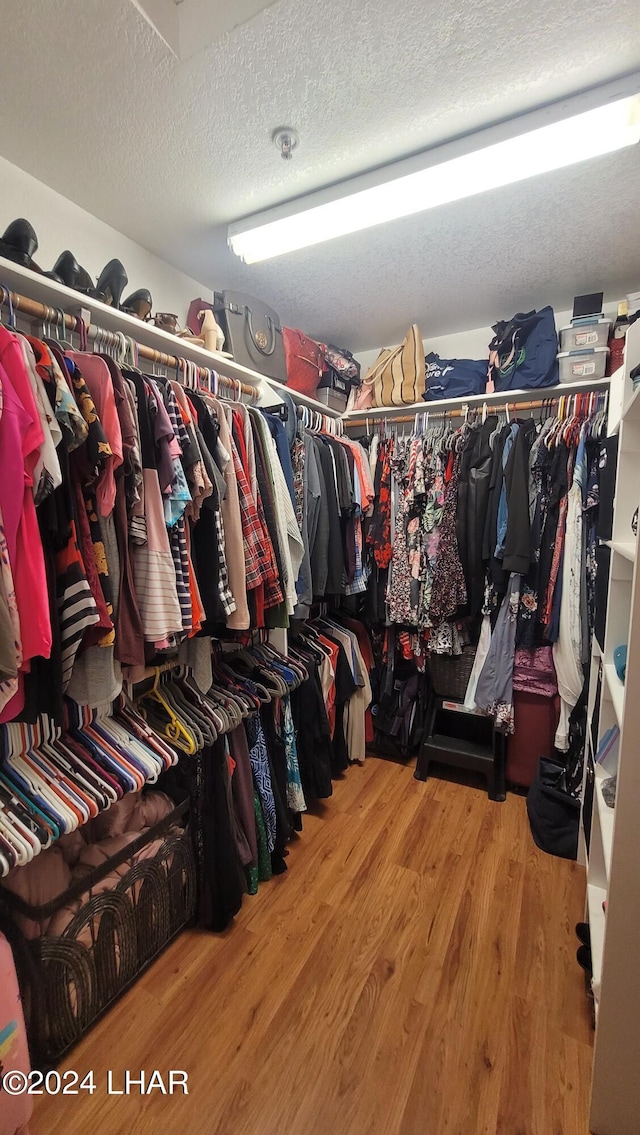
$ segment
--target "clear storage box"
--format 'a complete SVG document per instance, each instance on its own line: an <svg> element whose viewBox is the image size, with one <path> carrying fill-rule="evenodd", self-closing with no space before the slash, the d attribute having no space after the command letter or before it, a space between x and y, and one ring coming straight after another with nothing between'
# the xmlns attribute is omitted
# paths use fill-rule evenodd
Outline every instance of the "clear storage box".
<svg viewBox="0 0 640 1135"><path fill-rule="evenodd" d="M591 322L578 323L560 329L560 346L561 352L607 347L610 325L610 321L606 319L595 319Z"/></svg>
<svg viewBox="0 0 640 1135"><path fill-rule="evenodd" d="M568 383L591 379L604 378L609 350L605 347L597 347L585 350L563 351L558 354L560 383Z"/></svg>

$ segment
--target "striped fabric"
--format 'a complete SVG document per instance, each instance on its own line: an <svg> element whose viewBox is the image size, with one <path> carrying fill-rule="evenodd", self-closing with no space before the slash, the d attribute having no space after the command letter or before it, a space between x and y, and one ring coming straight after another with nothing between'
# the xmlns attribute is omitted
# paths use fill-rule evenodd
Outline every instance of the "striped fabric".
<svg viewBox="0 0 640 1135"><path fill-rule="evenodd" d="M145 544L131 542L131 556L136 594L142 622L145 640L154 643L170 640L172 635L180 635L183 629L182 611L177 592L176 572L164 516L162 496L156 469L143 468L143 496L145 512L147 540Z"/></svg>
<svg viewBox="0 0 640 1135"><path fill-rule="evenodd" d="M65 549L58 553L56 559L56 590L61 642L62 680L62 690L65 692L71 678L74 662L82 641L85 630L99 622L99 613L85 573L82 558L78 547L74 522L72 520L70 538Z"/></svg>
<svg viewBox="0 0 640 1135"><path fill-rule="evenodd" d="M183 515L169 531L169 542L175 569L177 595L181 612L183 634L179 637L186 637L192 629L193 617L189 576L189 567L187 547L185 532L185 520Z"/></svg>
<svg viewBox="0 0 640 1135"><path fill-rule="evenodd" d="M413 324L402 343L397 348L382 350L374 365L363 380L363 387L371 387L373 391L373 403L378 406L396 406L416 403L421 400L425 391L425 366L424 347L418 326Z"/></svg>

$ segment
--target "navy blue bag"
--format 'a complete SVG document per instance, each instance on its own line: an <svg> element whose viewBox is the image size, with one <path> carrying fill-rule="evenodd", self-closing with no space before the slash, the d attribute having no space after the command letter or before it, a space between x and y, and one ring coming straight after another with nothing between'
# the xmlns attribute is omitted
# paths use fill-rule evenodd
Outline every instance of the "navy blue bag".
<svg viewBox="0 0 640 1135"><path fill-rule="evenodd" d="M497 391L549 387L558 384L559 378L557 357L558 342L553 309L548 306L538 312L518 313L510 321L500 321L493 326L494 338L489 346L489 378L488 393L493 388Z"/></svg>
<svg viewBox="0 0 640 1135"><path fill-rule="evenodd" d="M439 400L484 393L488 375L488 362L463 359L442 359L436 354L432 352L425 357L426 387L423 397L426 401Z"/></svg>

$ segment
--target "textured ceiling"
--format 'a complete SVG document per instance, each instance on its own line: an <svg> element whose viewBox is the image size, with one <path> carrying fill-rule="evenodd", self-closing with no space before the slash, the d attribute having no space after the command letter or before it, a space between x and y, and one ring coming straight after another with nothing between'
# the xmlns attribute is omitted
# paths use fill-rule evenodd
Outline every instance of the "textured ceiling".
<svg viewBox="0 0 640 1135"><path fill-rule="evenodd" d="M211 286L243 288L273 304L287 322L360 349L398 340L411 319L417 319L425 335L484 325L515 310L548 302L567 307L574 293L603 287L610 298L640 283L640 147L252 267L242 265L226 248L227 222L640 66L640 6L637 0L621 0L615 5L586 5L581 1L470 0L464 5L446 5L429 0L278 0L254 19L187 60L178 61L129 0L60 0L55 4L3 0L0 54L3 96L1 154L184 271ZM271 130L284 122L298 129L302 144L291 162L283 162L270 142Z"/></svg>

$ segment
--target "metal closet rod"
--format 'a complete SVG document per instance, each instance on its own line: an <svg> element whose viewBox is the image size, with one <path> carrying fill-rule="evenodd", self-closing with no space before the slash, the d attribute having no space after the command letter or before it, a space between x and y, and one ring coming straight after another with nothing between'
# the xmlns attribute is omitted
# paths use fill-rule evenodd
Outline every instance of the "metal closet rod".
<svg viewBox="0 0 640 1135"><path fill-rule="evenodd" d="M435 410L429 408L438 404L434 402L425 402L424 407L417 408L413 414L395 416L390 414L388 417L380 415L368 417L366 414L356 419L343 418L343 425L347 429L369 425L373 425L377 422L383 422L388 426L405 423L413 422L418 414L428 413L430 419L434 417L459 417L468 416L473 413L483 412L486 405L487 414L508 411L515 414L523 410L550 408L559 404L562 397L567 398L571 395L569 390L563 395L559 395L544 399L520 402L488 403L469 405L458 408ZM599 395L608 392L604 390L595 392Z"/></svg>
<svg viewBox="0 0 640 1135"><path fill-rule="evenodd" d="M43 323L63 324L69 330L77 333L81 317L67 314L60 309L53 308L2 287L0 291L0 306L11 307ZM139 356L160 365L180 370L180 358L141 344L132 336L125 336L125 339L133 339ZM256 388L223 375L218 375L218 383L226 388L238 391L252 399L256 399L259 393ZM92 324L87 329L88 338L96 339L97 335L113 336L114 343L118 342L120 333L109 332ZM197 366L198 377L209 380L210 368Z"/></svg>

